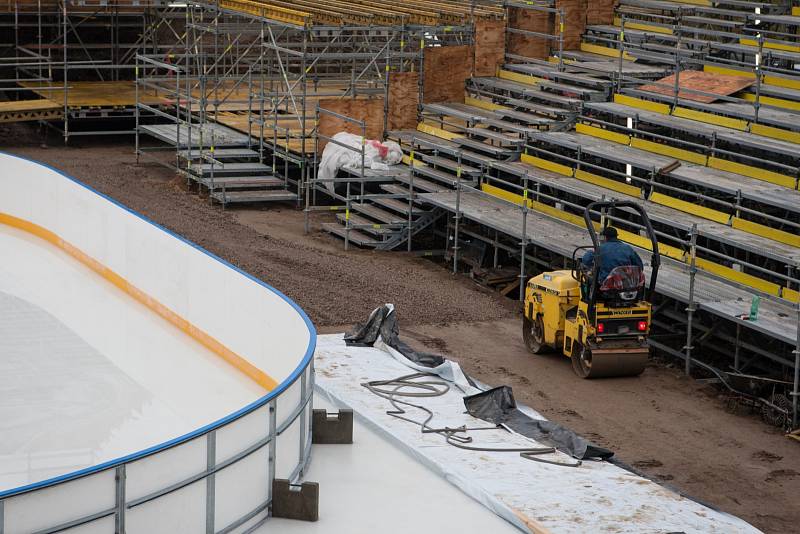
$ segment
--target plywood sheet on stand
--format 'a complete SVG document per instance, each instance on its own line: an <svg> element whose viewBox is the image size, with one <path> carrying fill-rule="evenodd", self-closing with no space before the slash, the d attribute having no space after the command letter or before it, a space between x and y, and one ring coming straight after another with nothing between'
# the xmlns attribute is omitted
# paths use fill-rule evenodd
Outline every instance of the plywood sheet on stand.
<svg viewBox="0 0 800 534"><path fill-rule="evenodd" d="M522 8L510 7L508 24L509 28L519 29L552 35L554 27L554 18L551 13ZM510 54L522 56L529 58L545 59L550 55L551 41L545 38L511 33L509 35L508 50Z"/></svg>
<svg viewBox="0 0 800 534"><path fill-rule="evenodd" d="M466 80L470 75L471 71L473 47L468 45L437 47L426 48L424 52L423 99L425 103L449 102L463 102Z"/></svg>
<svg viewBox="0 0 800 534"><path fill-rule="evenodd" d="M586 15L586 25L609 25L613 23L614 17L614 10L618 0L587 0Z"/></svg>
<svg viewBox="0 0 800 534"><path fill-rule="evenodd" d="M495 76L498 66L504 62L505 44L505 22L501 20L477 20L475 23L475 53L474 76Z"/></svg>
<svg viewBox="0 0 800 534"><path fill-rule="evenodd" d="M405 129L412 129L416 127L419 98L419 74L415 72L396 72L389 75L389 83L388 130Z"/></svg>
<svg viewBox="0 0 800 534"><path fill-rule="evenodd" d="M679 98L705 103L711 103L718 99L718 96L693 93L692 90L723 96L731 95L755 83L755 80L737 76L733 76L701 71L681 71L678 78L679 90ZM674 96L675 75L671 75L659 80L654 84L640 86L639 90L670 96Z"/></svg>
<svg viewBox="0 0 800 534"><path fill-rule="evenodd" d="M556 9L564 9L564 45L563 43L564 50L574 50L580 48L582 37L585 31L586 21L586 0L556 0Z"/></svg>
<svg viewBox="0 0 800 534"><path fill-rule="evenodd" d="M357 120L366 122L366 136L370 139L379 139L383 136L384 124L384 98L356 99L350 99L323 99L318 102L320 107ZM353 134L362 135L362 126L327 114L321 113L318 128L320 134L330 137L340 132L348 132ZM321 153L326 143L320 139L319 152Z"/></svg>

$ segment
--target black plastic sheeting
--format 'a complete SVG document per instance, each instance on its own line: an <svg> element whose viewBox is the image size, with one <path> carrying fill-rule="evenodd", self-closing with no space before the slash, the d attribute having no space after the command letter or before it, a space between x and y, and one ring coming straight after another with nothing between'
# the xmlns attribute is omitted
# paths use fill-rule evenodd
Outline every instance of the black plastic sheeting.
<svg viewBox="0 0 800 534"><path fill-rule="evenodd" d="M464 397L464 403L469 414L475 417L498 425L502 424L508 427L513 431L556 448L560 451L582 460L606 460L612 457L614 453L609 450L593 444L562 425L551 421L534 419L517 409L512 389L508 386L501 386L473 395Z"/></svg>
<svg viewBox="0 0 800 534"><path fill-rule="evenodd" d="M512 390L510 386L500 386L478 394L464 397L464 402L468 412L471 416L496 424L503 424L518 433L551 446L577 459L586 460L607 460L613 456L614 452L593 444L567 428L553 422L534 419L517 409ZM345 335L344 340L348 346L373 346L380 336L385 344L393 348L414 363L425 367L434 368L446 362L444 356L418 352L399 340L399 329L393 307L388 304L373 310L365 324L357 326L353 331ZM468 376L468 381L475 387L475 382Z"/></svg>

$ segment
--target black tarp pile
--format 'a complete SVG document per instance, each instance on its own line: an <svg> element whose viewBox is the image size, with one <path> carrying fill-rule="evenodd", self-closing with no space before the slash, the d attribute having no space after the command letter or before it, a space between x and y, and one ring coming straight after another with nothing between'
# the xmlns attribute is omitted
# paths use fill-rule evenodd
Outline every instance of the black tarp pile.
<svg viewBox="0 0 800 534"><path fill-rule="evenodd" d="M614 452L593 444L562 425L550 421L534 419L518 409L513 396L512 388L508 386L500 386L476 394L463 397L468 413L472 416L497 425L504 425L515 432L553 447L577 459L584 460L607 460L613 456ZM417 365L432 368L440 366L446 362L446 358L440 355L417 352L399 339L399 330L393 306L388 304L373 310L366 323L357 327L343 338L348 346L373 346L379 339ZM475 382L467 377L471 385L476 386Z"/></svg>

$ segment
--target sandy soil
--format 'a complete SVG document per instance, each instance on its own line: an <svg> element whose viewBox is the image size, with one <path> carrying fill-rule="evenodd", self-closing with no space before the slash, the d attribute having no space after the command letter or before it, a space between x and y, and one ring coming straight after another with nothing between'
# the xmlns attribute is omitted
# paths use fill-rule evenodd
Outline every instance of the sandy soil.
<svg viewBox="0 0 800 534"><path fill-rule="evenodd" d="M548 417L617 452L619 458L649 476L713 506L739 516L767 532L792 532L800 522L800 445L752 417L727 414L714 389L683 377L678 371L662 365L651 365L641 378L582 381L575 377L567 360L561 356L529 356L524 347L514 304L427 260L398 252L342 251L342 243L316 230L306 237L303 233L303 213L288 205L258 210L221 210L184 191L182 183L166 168L150 165L136 166L130 139L81 140L67 148L56 144L44 150L31 128L0 126L0 149L26 156L58 167L178 233L194 241L284 291L307 311L322 332L339 331L364 318L376 306L388 301L397 304L402 333L420 347L441 352L462 363L466 371L487 383L512 385L518 400L534 407ZM316 229L325 215L314 219Z"/></svg>

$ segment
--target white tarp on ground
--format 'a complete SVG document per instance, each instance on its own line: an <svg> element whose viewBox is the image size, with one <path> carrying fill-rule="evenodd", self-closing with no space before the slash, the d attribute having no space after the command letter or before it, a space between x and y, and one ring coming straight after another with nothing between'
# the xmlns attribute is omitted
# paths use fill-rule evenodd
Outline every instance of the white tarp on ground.
<svg viewBox="0 0 800 534"><path fill-rule="evenodd" d="M319 167L317 179L322 180L326 188L333 192L335 183L330 181L336 177L339 169L346 166L360 169L362 162L362 143L364 151L364 159L363 163L366 168L377 170L388 170L390 165L400 164L403 154L401 147L396 142L390 141L366 140L360 136L344 132L334 134L333 139L337 142L328 142L324 148ZM345 144L351 149L336 143Z"/></svg>
<svg viewBox="0 0 800 534"><path fill-rule="evenodd" d="M398 419L386 413L391 407L388 401L369 392L361 383L376 380L387 380L410 374L413 370L384 350L371 347L347 347L341 334L319 336L315 357L317 390L336 406L354 409L357 416L465 492L523 531L563 533L605 532L626 533L753 533L759 531L738 518L711 509L607 462L585 462L577 468L552 465L524 459L518 453L467 451L451 446L438 434L421 434L419 426ZM465 413L462 391L454 387L442 396L413 400L436 413L430 425L434 427L485 427L490 425ZM546 447L521 435L498 429L470 433L476 442L471 445L493 447ZM541 458L565 462L572 460L566 454L554 453ZM410 409L407 416L415 420L424 419L426 414Z"/></svg>

